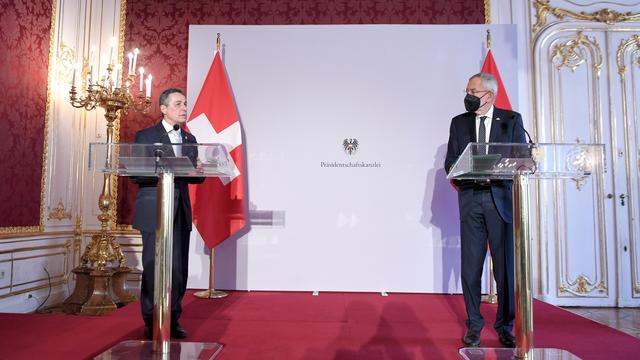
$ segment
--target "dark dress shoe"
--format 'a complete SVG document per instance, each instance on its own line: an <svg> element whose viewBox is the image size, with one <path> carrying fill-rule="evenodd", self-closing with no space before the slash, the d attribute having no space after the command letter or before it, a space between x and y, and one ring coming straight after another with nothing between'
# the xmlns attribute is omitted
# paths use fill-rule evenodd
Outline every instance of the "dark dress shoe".
<svg viewBox="0 0 640 360"><path fill-rule="evenodd" d="M183 339L187 337L187 333L186 332L180 325L176 325L171 328L171 337L179 339Z"/></svg>
<svg viewBox="0 0 640 360"><path fill-rule="evenodd" d="M145 326L145 336L148 340L152 340L153 334L151 326Z"/></svg>
<svg viewBox="0 0 640 360"><path fill-rule="evenodd" d="M498 333L499 336L499 340L502 345L508 348L515 348L516 342L516 340L514 336L508 331L502 331Z"/></svg>
<svg viewBox="0 0 640 360"><path fill-rule="evenodd" d="M480 332L475 331L471 330L467 330L466 334L462 340L466 347L479 347L480 345Z"/></svg>

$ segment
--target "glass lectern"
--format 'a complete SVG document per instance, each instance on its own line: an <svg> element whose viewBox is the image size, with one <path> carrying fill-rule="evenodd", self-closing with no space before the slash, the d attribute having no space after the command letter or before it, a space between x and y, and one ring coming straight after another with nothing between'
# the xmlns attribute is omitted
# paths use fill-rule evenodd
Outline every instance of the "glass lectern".
<svg viewBox="0 0 640 360"><path fill-rule="evenodd" d="M155 277L153 321L153 341L123 341L100 355L95 359L156 359L160 358L181 359L214 359L224 347L219 343L170 342L170 326L173 222L174 181L175 177L233 177L233 164L224 144L163 144L91 143L89 151L89 168L95 172L107 173L119 176L158 177L157 194L157 223L155 257Z"/></svg>
<svg viewBox="0 0 640 360"><path fill-rule="evenodd" d="M515 327L516 349L494 348L462 348L459 353L467 360L496 359L521 359L570 360L579 358L565 350L533 348L533 320L531 274L531 241L529 221L529 179L545 179L580 178L604 171L604 144L561 144L541 143L537 144L507 143L469 143L449 172L447 179L484 181L499 180L513 180L513 221L515 257L515 304L516 310Z"/></svg>

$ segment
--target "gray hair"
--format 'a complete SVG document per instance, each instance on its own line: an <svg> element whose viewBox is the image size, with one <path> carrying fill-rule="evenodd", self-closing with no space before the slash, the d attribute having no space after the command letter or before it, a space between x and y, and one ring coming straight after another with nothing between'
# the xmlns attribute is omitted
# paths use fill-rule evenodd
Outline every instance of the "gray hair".
<svg viewBox="0 0 640 360"><path fill-rule="evenodd" d="M481 82L482 87L486 90L490 91L491 92L496 96L498 92L498 85L497 80L492 74L486 73L481 72L476 74L469 78L469 80L476 78L479 78Z"/></svg>
<svg viewBox="0 0 640 360"><path fill-rule="evenodd" d="M159 105L169 106L168 99L171 94L176 93L184 94L182 90L177 88L168 88L162 92L159 98Z"/></svg>

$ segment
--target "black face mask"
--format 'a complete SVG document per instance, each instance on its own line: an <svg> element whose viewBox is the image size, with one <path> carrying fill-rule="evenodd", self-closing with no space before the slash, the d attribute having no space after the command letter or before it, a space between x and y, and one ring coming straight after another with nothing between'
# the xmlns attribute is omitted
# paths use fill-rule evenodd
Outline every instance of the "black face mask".
<svg viewBox="0 0 640 360"><path fill-rule="evenodd" d="M468 94L467 94L464 99L464 103L466 111L470 112L474 112L478 110L481 106L481 97L478 97L474 95ZM486 93L482 95L483 98Z"/></svg>
<svg viewBox="0 0 640 360"><path fill-rule="evenodd" d="M466 111L470 112L474 112L478 110L480 106L480 98L474 95L468 94L467 94L464 99L464 104Z"/></svg>

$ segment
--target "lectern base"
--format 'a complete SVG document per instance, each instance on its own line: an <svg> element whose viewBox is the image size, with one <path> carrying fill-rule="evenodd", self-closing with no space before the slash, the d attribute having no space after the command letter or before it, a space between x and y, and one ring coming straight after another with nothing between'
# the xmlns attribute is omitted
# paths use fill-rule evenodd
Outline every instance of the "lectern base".
<svg viewBox="0 0 640 360"><path fill-rule="evenodd" d="M178 342L170 342L169 353L165 354L153 351L153 341L141 341L131 340L120 343L94 358L101 360L127 360L131 359L140 360L190 359L205 360L215 359L222 350L224 345L217 343Z"/></svg>
<svg viewBox="0 0 640 360"><path fill-rule="evenodd" d="M510 359L519 360L580 360L580 358L573 354L565 350L552 348L537 348L531 349L530 353L525 358L517 358L515 354L516 349L508 348L463 348L458 352L465 360L512 360Z"/></svg>

